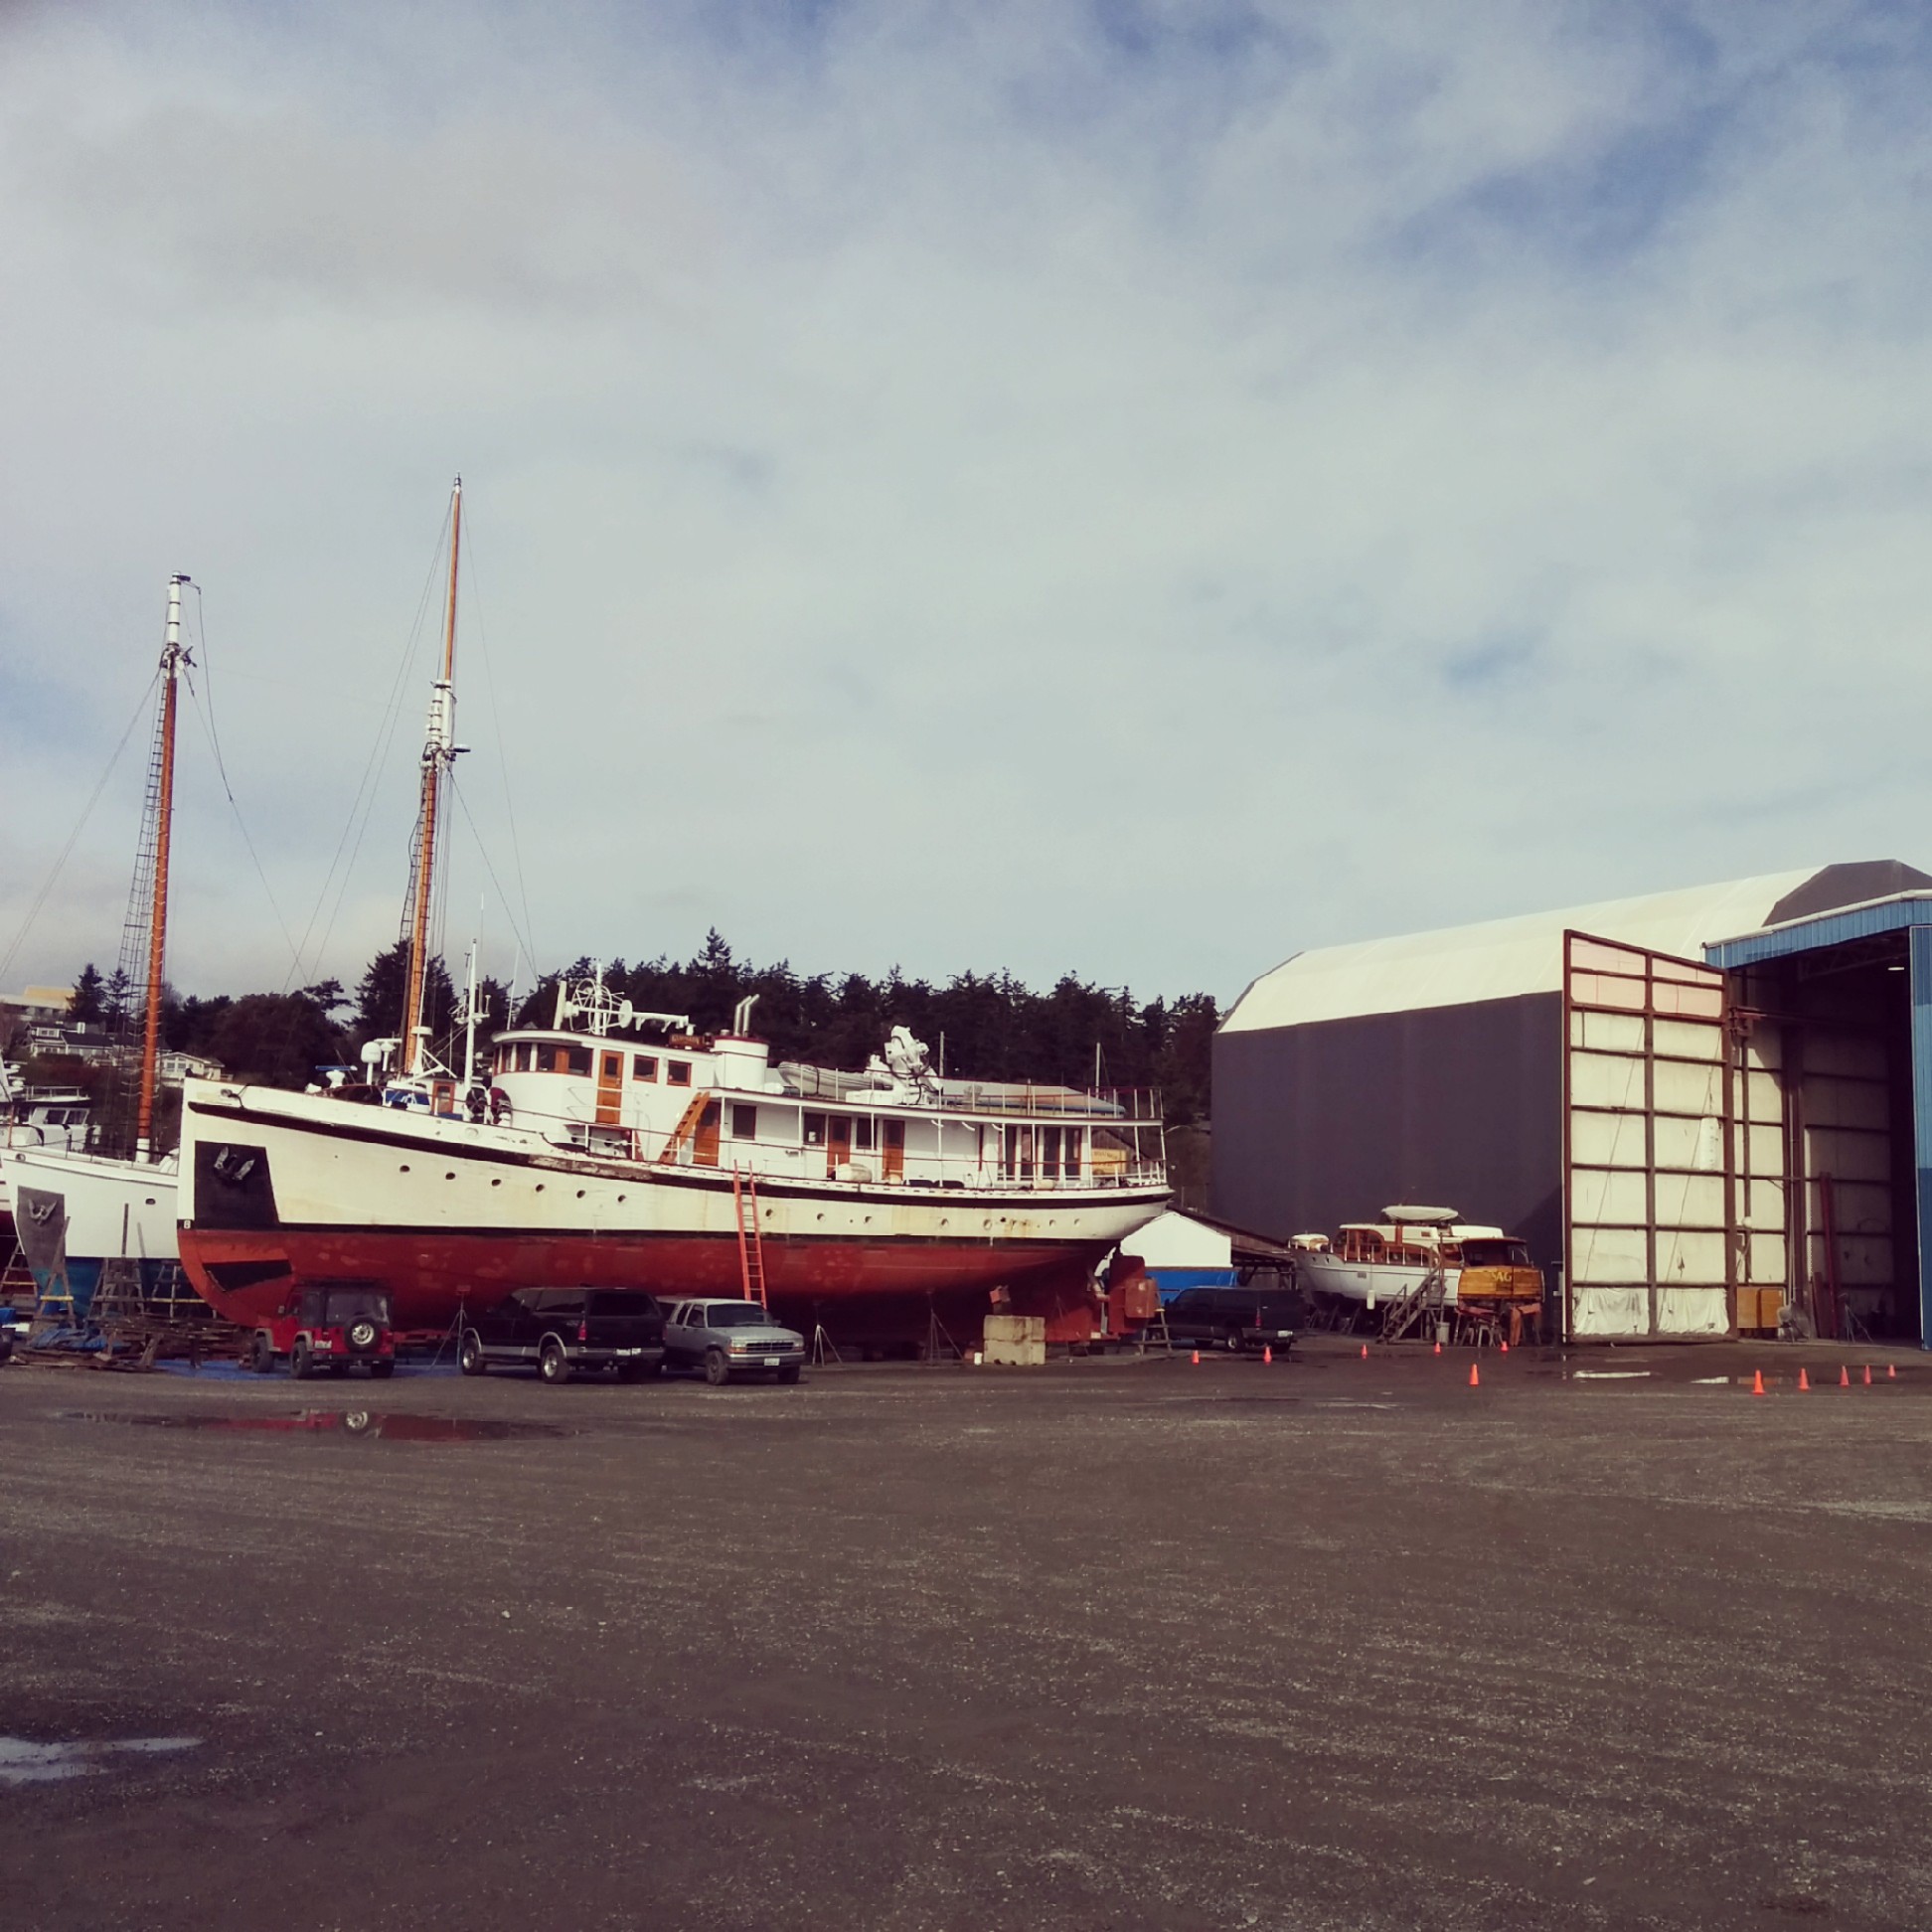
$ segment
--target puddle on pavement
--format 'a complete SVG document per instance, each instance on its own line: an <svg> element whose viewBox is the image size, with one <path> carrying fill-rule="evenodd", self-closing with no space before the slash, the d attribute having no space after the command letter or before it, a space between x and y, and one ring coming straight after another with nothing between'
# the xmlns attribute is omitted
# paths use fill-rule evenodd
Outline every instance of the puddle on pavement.
<svg viewBox="0 0 1932 1932"><path fill-rule="evenodd" d="M412 1442L467 1442L565 1437L574 1432L557 1424L474 1418L456 1418L357 1410L316 1409L287 1414L236 1413L134 1414L74 1410L57 1411L58 1419L130 1426L235 1433L320 1437L349 1436Z"/></svg>
<svg viewBox="0 0 1932 1932"><path fill-rule="evenodd" d="M112 1769L115 1757L157 1756L182 1752L198 1747L203 1740L195 1737L167 1737L106 1740L72 1740L41 1743L15 1737L0 1736L0 1786L64 1781Z"/></svg>

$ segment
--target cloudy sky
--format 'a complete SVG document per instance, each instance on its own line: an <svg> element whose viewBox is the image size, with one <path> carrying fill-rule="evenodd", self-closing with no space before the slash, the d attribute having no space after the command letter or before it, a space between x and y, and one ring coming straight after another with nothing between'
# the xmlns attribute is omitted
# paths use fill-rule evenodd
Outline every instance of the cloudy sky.
<svg viewBox="0 0 1932 1932"><path fill-rule="evenodd" d="M140 725L20 944L15 943L151 678L171 570L203 585L204 682L263 887L192 711L183 740L173 979L212 993L302 977L353 976L398 924L433 623L416 627L456 470L471 543L458 670L464 758L449 890L451 943L481 916L490 960L691 951L715 922L741 952L817 968L994 969L1222 995L1300 947L1842 858L1931 860L1932 15L1907 4L1260 3L467 5L0 6L0 945L10 986L114 956L140 802Z"/></svg>

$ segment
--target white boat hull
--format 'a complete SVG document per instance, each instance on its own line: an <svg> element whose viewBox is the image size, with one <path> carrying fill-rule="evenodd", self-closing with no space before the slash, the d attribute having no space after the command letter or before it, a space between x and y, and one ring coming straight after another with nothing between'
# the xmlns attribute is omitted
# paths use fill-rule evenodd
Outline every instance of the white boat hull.
<svg viewBox="0 0 1932 1932"><path fill-rule="evenodd" d="M737 1294L743 1282L737 1207L729 1168L614 1160L560 1146L531 1129L398 1111L271 1089L189 1082L183 1118L180 1254L198 1290L233 1320L251 1321L274 1310L294 1277L374 1279L390 1289L400 1327L438 1329L524 1285L639 1287L661 1295ZM1086 1335L1094 1263L1167 1204L1165 1186L1088 1184L1026 1188L979 1188L760 1176L756 1201L766 1288L774 1309L788 1319L852 1333L916 1328L934 1314L951 1332L987 1313L992 1289L1004 1287L1016 1311L1046 1314L1050 1340Z"/></svg>
<svg viewBox="0 0 1932 1932"><path fill-rule="evenodd" d="M1297 1280L1304 1292L1368 1307L1383 1307L1409 1294L1434 1271L1424 1265L1351 1262L1322 1250L1299 1251L1295 1261ZM1446 1270L1443 1304L1455 1305L1460 1269Z"/></svg>
<svg viewBox="0 0 1932 1932"><path fill-rule="evenodd" d="M138 1263L142 1281L148 1285L177 1260L177 1176L172 1168L48 1149L12 1149L0 1157L14 1210L16 1235L43 1297L71 1298L77 1313L86 1312L105 1261L126 1258Z"/></svg>

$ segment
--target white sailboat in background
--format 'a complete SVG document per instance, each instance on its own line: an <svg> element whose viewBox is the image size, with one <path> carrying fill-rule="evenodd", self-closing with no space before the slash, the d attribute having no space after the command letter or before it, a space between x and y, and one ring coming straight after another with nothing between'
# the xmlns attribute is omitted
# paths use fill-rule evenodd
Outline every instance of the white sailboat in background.
<svg viewBox="0 0 1932 1932"><path fill-rule="evenodd" d="M160 694L129 930L135 964L143 967L142 1034L133 1159L87 1155L71 1146L9 1147L0 1160L13 1204L17 1239L32 1271L43 1306L81 1320L87 1314L109 1261L125 1261L143 1298L157 1290L177 1271L175 1156L156 1156L154 1141L168 902L179 676L193 660L181 641L181 593L191 578L178 573L169 580L166 626L159 674Z"/></svg>

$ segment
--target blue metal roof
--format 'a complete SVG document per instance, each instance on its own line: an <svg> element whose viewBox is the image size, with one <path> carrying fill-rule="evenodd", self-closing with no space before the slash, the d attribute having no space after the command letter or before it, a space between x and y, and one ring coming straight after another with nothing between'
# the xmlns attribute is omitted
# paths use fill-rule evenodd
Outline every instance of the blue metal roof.
<svg viewBox="0 0 1932 1932"><path fill-rule="evenodd" d="M1911 892L1833 911L1733 939L1703 945L1705 963L1728 971L1915 926L1932 926L1932 893Z"/></svg>

